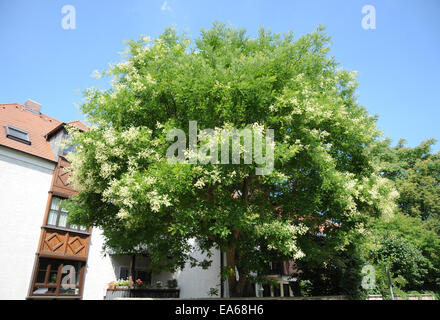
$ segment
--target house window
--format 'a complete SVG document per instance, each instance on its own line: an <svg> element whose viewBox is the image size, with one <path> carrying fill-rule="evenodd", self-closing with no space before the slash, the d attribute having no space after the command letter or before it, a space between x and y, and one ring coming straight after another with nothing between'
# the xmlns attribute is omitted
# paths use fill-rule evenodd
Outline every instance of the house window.
<svg viewBox="0 0 440 320"><path fill-rule="evenodd" d="M66 145L66 146L63 150L62 155L64 156L71 152L75 153L76 145ZM72 138L68 135L66 135L64 139L68 141Z"/></svg>
<svg viewBox="0 0 440 320"><path fill-rule="evenodd" d="M82 261L78 261L43 258L39 258L37 273L33 285L32 292L32 296L79 296L82 290L84 270L86 262Z"/></svg>
<svg viewBox="0 0 440 320"><path fill-rule="evenodd" d="M71 152L74 152L74 146L70 145L68 146L65 148L64 147L63 154L64 155L66 155Z"/></svg>
<svg viewBox="0 0 440 320"><path fill-rule="evenodd" d="M16 127L10 126L12 125L8 125L4 128L6 128L6 137L16 141L24 143L30 145L31 143L30 137L28 132L22 129Z"/></svg>
<svg viewBox="0 0 440 320"><path fill-rule="evenodd" d="M135 280L139 279L142 280L143 283L147 284L151 284L151 272L146 271L142 270L136 270L136 273Z"/></svg>
<svg viewBox="0 0 440 320"><path fill-rule="evenodd" d="M276 274L283 275L285 274L284 269L284 264L279 262L269 262L269 273L272 274Z"/></svg>
<svg viewBox="0 0 440 320"><path fill-rule="evenodd" d="M120 267L119 279L128 279L129 277L129 268L127 267Z"/></svg>
<svg viewBox="0 0 440 320"><path fill-rule="evenodd" d="M60 203L62 199L63 198L55 197L56 196L52 197L51 205L47 222L47 225L49 225L67 229L84 231L88 230L85 227L81 226L73 225L69 225L67 222L68 215L68 211L63 208L60 207Z"/></svg>
<svg viewBox="0 0 440 320"><path fill-rule="evenodd" d="M151 284L151 272L143 270L144 269L136 269L135 272L135 277L134 281L138 279L142 280L142 282L147 284ZM121 266L120 269L119 275L119 279L128 279L129 277L129 267L125 266Z"/></svg>

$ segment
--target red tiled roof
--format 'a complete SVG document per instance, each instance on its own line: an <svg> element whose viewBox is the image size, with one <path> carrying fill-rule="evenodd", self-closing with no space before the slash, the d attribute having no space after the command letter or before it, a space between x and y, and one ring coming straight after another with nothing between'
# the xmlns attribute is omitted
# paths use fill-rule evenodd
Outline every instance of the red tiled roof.
<svg viewBox="0 0 440 320"><path fill-rule="evenodd" d="M46 139L46 135L58 127L62 127L63 122L41 113L38 115L25 110L24 106L18 103L5 103L0 105L0 145L4 146L33 155L45 159L56 162L57 160L50 146L50 142ZM27 131L31 141L30 145L17 141L11 139L6 137L6 131L5 127L9 125ZM80 121L73 121L68 123L85 131L88 129L86 125Z"/></svg>
<svg viewBox="0 0 440 320"><path fill-rule="evenodd" d="M84 131L88 131L89 128L84 123L79 120L74 120L76 121L72 121L65 123L66 122L62 122L57 126L46 134L46 139L50 139L50 137L56 133L63 128L64 128L65 125L69 125L75 127L80 130Z"/></svg>
<svg viewBox="0 0 440 320"><path fill-rule="evenodd" d="M89 130L88 126L81 121L80 120L77 120L73 121L67 122L67 124L77 128L78 129L83 131L87 131Z"/></svg>

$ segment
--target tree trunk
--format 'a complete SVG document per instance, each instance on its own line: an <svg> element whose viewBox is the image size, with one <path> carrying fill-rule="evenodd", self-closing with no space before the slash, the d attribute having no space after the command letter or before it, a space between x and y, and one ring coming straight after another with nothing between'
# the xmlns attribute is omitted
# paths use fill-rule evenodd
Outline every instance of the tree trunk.
<svg viewBox="0 0 440 320"><path fill-rule="evenodd" d="M237 290L237 284L235 270L235 246L232 246L226 253L226 263L228 268L233 268L231 269L235 271L229 275L228 278L229 296L232 297L239 297Z"/></svg>
<svg viewBox="0 0 440 320"><path fill-rule="evenodd" d="M247 276L242 268L237 268L239 279L237 282L236 277L236 261L237 251L235 245L231 245L229 249L226 253L226 259L227 267L234 269L234 273L228 277L229 295L231 297L242 297L245 295L245 291Z"/></svg>
<svg viewBox="0 0 440 320"><path fill-rule="evenodd" d="M228 277L229 293L229 297L242 297L246 294L245 290L247 282L247 274L245 274L244 269L239 266L237 268L239 280L236 280L236 272L237 260L239 261L241 257L236 247L236 243L240 241L240 231L236 229L231 231L233 237L230 243L229 249L226 253L226 262L228 267L235 271ZM246 177L243 182L242 191L241 193L243 198L247 205L249 199L250 183L250 177Z"/></svg>
<svg viewBox="0 0 440 320"><path fill-rule="evenodd" d="M136 256L133 254L131 257L129 272L129 280L130 286L133 286L134 284L135 278L134 280L135 274L135 262Z"/></svg>

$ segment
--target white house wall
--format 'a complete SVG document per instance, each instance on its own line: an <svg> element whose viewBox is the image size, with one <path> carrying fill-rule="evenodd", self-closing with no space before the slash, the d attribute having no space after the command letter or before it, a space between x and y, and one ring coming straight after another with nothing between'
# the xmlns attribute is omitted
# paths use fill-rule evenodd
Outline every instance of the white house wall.
<svg viewBox="0 0 440 320"><path fill-rule="evenodd" d="M0 253L0 263L1 267L0 278L0 299L23 299L27 296L42 225L54 168L55 164L48 161L0 146Z"/></svg>
<svg viewBox="0 0 440 320"><path fill-rule="evenodd" d="M102 249L104 243L104 239L102 235L102 231L94 227L90 241L87 265L85 276L83 299L88 300L101 300L104 298L109 282L116 280L115 269L110 256L104 256Z"/></svg>
<svg viewBox="0 0 440 320"><path fill-rule="evenodd" d="M46 160L4 147L0 146L0 261L1 268L0 277L0 299L23 299L27 297L42 226L55 164ZM83 299L103 299L109 282L118 280L120 266L129 266L129 256L104 256L102 250L104 239L101 230L94 228L92 234L90 243L83 295ZM152 275L152 284L159 280L166 285L166 281L175 278L178 283L181 298L198 298L209 297L209 288L216 288L220 294L219 278L220 272L220 254L218 250L213 250L213 263L209 269L191 268L188 263L185 268L174 273L165 272ZM148 265L148 258L136 258L136 266L141 269ZM206 257L196 250L193 255L198 260Z"/></svg>
<svg viewBox="0 0 440 320"><path fill-rule="evenodd" d="M95 227L92 232L89 250L84 286L83 299L88 300L102 300L104 297L109 283L113 281L119 280L120 268L123 267L129 267L131 257L128 255L116 255L104 254L103 250L104 238L101 230ZM148 266L148 259L141 257L136 257L136 269L143 270ZM153 283L158 280L166 281L171 277L161 274L152 277Z"/></svg>
<svg viewBox="0 0 440 320"><path fill-rule="evenodd" d="M118 256L104 255L102 249L104 242L104 238L101 230L94 228L92 234L90 245L84 286L83 299L88 300L100 300L104 298L108 284L112 281L118 280L121 267L130 267L130 255ZM210 268L205 270L201 268L191 268L188 263L185 268L174 273L164 272L152 275L152 284L154 285L156 281L160 281L166 286L168 280L175 278L177 280L180 291L180 298L199 298L210 297L209 292L210 288L217 288L220 296L220 252L217 250L213 250L213 262ZM149 259L140 257L136 257L136 269L142 270L149 266ZM200 259L206 258L206 256L195 250L193 257Z"/></svg>
<svg viewBox="0 0 440 320"><path fill-rule="evenodd" d="M203 269L199 267L192 268L188 262L184 269L176 272L174 276L177 280L180 291L180 298L205 298L210 297L209 292L212 287L218 290L218 295L213 297L220 297L220 250L212 249L213 256L209 258L213 261L209 269ZM194 258L202 260L207 257L199 251L197 249L192 255ZM195 245L195 242L191 240L191 244Z"/></svg>

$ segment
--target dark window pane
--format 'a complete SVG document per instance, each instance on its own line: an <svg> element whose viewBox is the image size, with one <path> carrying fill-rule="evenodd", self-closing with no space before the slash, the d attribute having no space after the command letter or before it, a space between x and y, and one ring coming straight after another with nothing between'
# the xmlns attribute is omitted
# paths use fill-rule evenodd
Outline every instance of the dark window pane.
<svg viewBox="0 0 440 320"><path fill-rule="evenodd" d="M38 271L36 282L39 283L44 283L45 279L46 271L44 270L40 271Z"/></svg>
<svg viewBox="0 0 440 320"><path fill-rule="evenodd" d="M81 269L85 266L85 262L79 261L56 259L40 258L36 282L34 285L33 295L56 295L56 290L58 287L58 295L79 295L81 282L80 284ZM47 283L44 283L46 279L46 274L49 267L50 266L49 278L47 279ZM59 276L60 283L56 284Z"/></svg>
<svg viewBox="0 0 440 320"><path fill-rule="evenodd" d="M140 279L145 284L150 284L151 282L151 273L146 271L136 271L136 279L134 280Z"/></svg>
<svg viewBox="0 0 440 320"><path fill-rule="evenodd" d="M9 133L10 135L23 140L28 140L28 134L24 132L17 130L13 128L9 127Z"/></svg>
<svg viewBox="0 0 440 320"><path fill-rule="evenodd" d="M119 279L128 279L129 275L129 271L128 267L121 267L120 270Z"/></svg>
<svg viewBox="0 0 440 320"><path fill-rule="evenodd" d="M284 297L288 297L290 296L289 289L289 284L283 284Z"/></svg>
<svg viewBox="0 0 440 320"><path fill-rule="evenodd" d="M29 134L24 130L10 126L9 124L7 127L6 125L6 136L11 139L16 141L21 142L28 144L32 144L30 142Z"/></svg>
<svg viewBox="0 0 440 320"><path fill-rule="evenodd" d="M49 276L48 283L56 284L56 283L58 272L56 268L55 270L50 272Z"/></svg>

